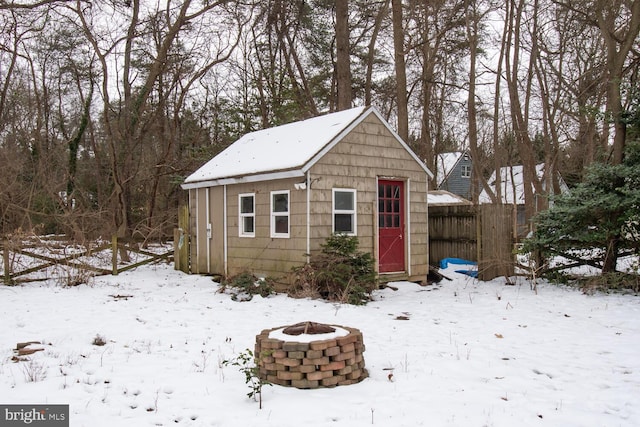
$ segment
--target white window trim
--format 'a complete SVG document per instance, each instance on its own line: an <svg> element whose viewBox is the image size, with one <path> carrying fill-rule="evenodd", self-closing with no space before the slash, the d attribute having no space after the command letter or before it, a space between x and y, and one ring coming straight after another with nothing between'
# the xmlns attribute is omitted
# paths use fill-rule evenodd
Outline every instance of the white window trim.
<svg viewBox="0 0 640 427"><path fill-rule="evenodd" d="M333 233L336 233L335 226L335 214L351 214L353 217L353 232L349 233L340 232L340 234L343 234L351 236L357 236L357 190L349 188L332 188L332 229ZM349 192L353 194L353 210L337 210L335 207L335 192Z"/></svg>
<svg viewBox="0 0 640 427"><path fill-rule="evenodd" d="M463 178L470 178L471 176L472 170L471 165L462 165L462 169L461 176ZM467 172L469 173L465 173L465 171Z"/></svg>
<svg viewBox="0 0 640 427"><path fill-rule="evenodd" d="M239 237L255 237L256 220L255 205L255 193L243 193L238 195L238 229ZM253 197L253 204L252 213L248 214L246 213L242 213L242 199L246 197ZM244 223L243 219L246 217L253 217L253 232L251 233L244 232L243 225L244 227Z"/></svg>
<svg viewBox="0 0 640 427"><path fill-rule="evenodd" d="M270 238L290 238L290 226L291 228L290 217L291 204L290 191L288 190L282 190L278 191L270 191ZM279 194L286 194L288 203L287 212L274 212L274 206L273 202L274 196ZM281 217L286 215L287 219L287 233L277 233L275 221L276 217Z"/></svg>

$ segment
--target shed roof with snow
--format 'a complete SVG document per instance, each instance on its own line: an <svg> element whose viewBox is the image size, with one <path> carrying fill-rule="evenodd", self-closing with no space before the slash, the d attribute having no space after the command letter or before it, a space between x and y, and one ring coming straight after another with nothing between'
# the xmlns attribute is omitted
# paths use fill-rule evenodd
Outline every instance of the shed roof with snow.
<svg viewBox="0 0 640 427"><path fill-rule="evenodd" d="M398 278L417 278L425 276L428 269L428 251L427 202L428 180L434 176L374 107L357 107L346 110L246 134L187 177L182 186L189 191L189 206L190 264L192 272L229 275L248 270L262 277L289 274L292 268L303 264L310 254L321 249L326 239L334 233L344 233L358 237L360 251L371 253L375 258L378 272Z"/></svg>
<svg viewBox="0 0 640 427"><path fill-rule="evenodd" d="M372 112L379 116L378 111L370 107L358 107L312 118L275 127L256 131L246 134L213 158L184 180L183 189L242 182L249 182L299 176L303 176L306 172L322 155L328 151L368 113ZM424 168L425 172L432 174L402 140L398 136L398 140Z"/></svg>

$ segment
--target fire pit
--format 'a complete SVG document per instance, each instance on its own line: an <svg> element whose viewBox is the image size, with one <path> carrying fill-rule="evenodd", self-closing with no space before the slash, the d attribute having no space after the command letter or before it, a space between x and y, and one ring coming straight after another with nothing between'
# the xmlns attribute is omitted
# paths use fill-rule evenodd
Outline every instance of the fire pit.
<svg viewBox="0 0 640 427"><path fill-rule="evenodd" d="M256 338L255 353L261 378L275 384L305 389L353 384L361 381L367 377L363 355L365 348L362 334L358 329L342 326L321 324L313 322L303 322L294 325L263 330Z"/></svg>

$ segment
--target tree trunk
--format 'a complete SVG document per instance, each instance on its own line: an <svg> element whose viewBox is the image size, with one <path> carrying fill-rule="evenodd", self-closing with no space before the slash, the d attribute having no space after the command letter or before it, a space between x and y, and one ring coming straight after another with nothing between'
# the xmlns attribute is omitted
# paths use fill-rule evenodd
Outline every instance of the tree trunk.
<svg viewBox="0 0 640 427"><path fill-rule="evenodd" d="M626 122L624 122L621 89L624 66L628 55L635 43L640 30L640 1L634 1L631 6L629 24L626 29L617 28L616 23L620 10L616 10L615 6L603 1L597 2L596 19L606 46L607 63L607 115L613 122L614 127L612 164L619 164L623 163L626 138ZM622 7L618 4L618 8Z"/></svg>
<svg viewBox="0 0 640 427"><path fill-rule="evenodd" d="M336 64L337 96L337 110L339 111L351 108L352 104L351 76L350 69L350 49L348 19L348 0L335 0L336 20L336 51L337 49Z"/></svg>
<svg viewBox="0 0 640 427"><path fill-rule="evenodd" d="M535 193L542 193L542 188L535 169L536 164L531 140L528 131L528 110L531 92L530 84L532 77L532 64L530 64L530 71L525 84L527 90L525 95L524 108L520 100L520 81L518 73L521 44L521 27L525 4L525 0L512 0L509 7L511 20L506 23L509 27L511 40L507 45L507 50L505 58L507 71L506 75L513 125L522 163L525 205L525 215L527 222L535 213ZM536 53L534 47L529 57L534 58Z"/></svg>
<svg viewBox="0 0 640 427"><path fill-rule="evenodd" d="M402 0L392 0L393 31L394 47L394 58L396 77L397 116L397 127L398 135L406 142L409 136L408 123L408 105L407 84L404 43Z"/></svg>
<svg viewBox="0 0 640 427"><path fill-rule="evenodd" d="M467 103L468 107L468 115L469 145L471 153L472 165L472 184L471 193L473 202L478 204L478 184L484 189L494 203L496 202L495 195L483 175L480 160L478 145L478 135L476 103L476 66L478 46L478 21L480 17L474 3L467 11L466 18L466 28L469 47L470 64L469 73L469 82Z"/></svg>
<svg viewBox="0 0 640 427"><path fill-rule="evenodd" d="M385 0L376 16L373 31L368 45L367 64L365 82L365 105L367 106L371 105L372 96L371 98L372 80L373 69L375 58L375 47L382 23L384 17L388 9L389 0Z"/></svg>
<svg viewBox="0 0 640 427"><path fill-rule="evenodd" d="M609 236L607 240L607 244L605 256L602 269L602 274L611 273L616 271L617 264L618 254L620 247L620 238L619 234L614 236Z"/></svg>
<svg viewBox="0 0 640 427"><path fill-rule="evenodd" d="M75 188L75 182L77 170L77 161L79 146L81 141L88 126L90 117L90 110L93 93L93 85L90 85L89 93L85 101L78 130L68 143L69 151L69 157L67 187L67 208L72 208L72 194Z"/></svg>

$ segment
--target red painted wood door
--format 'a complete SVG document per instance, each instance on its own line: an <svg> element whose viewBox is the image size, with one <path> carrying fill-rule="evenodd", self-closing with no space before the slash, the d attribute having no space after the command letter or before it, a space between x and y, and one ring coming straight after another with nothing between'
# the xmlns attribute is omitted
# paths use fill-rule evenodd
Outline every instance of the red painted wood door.
<svg viewBox="0 0 640 427"><path fill-rule="evenodd" d="M405 271L405 263L404 208L404 181L379 180L378 185L378 207L379 255L379 271L380 273Z"/></svg>

